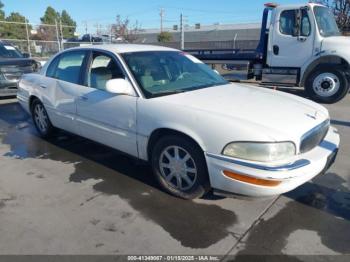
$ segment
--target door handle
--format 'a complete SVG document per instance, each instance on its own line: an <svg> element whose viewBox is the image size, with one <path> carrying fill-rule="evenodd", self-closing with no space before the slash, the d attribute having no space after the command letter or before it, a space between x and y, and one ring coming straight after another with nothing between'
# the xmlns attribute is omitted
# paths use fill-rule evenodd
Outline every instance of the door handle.
<svg viewBox="0 0 350 262"><path fill-rule="evenodd" d="M47 86L43 84L40 84L40 87L44 89L48 87Z"/></svg>
<svg viewBox="0 0 350 262"><path fill-rule="evenodd" d="M279 53L279 46L275 45L273 47L273 51L274 55L278 55Z"/></svg>
<svg viewBox="0 0 350 262"><path fill-rule="evenodd" d="M80 96L79 98L81 99L79 100L86 101L88 100L88 97L84 96Z"/></svg>
<svg viewBox="0 0 350 262"><path fill-rule="evenodd" d="M296 39L301 42L305 42L307 39L306 37L300 36Z"/></svg>

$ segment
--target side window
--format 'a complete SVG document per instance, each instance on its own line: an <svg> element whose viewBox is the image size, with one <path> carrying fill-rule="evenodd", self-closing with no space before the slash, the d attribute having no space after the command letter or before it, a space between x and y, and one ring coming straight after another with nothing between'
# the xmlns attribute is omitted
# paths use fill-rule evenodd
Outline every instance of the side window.
<svg viewBox="0 0 350 262"><path fill-rule="evenodd" d="M310 20L308 15L307 10L303 9L302 11L301 24L301 30L300 35L306 37L310 35L311 31L311 27Z"/></svg>
<svg viewBox="0 0 350 262"><path fill-rule="evenodd" d="M281 33L286 35L295 36L295 31L294 33L296 21L296 10L285 10L287 11L283 11L280 16L280 31Z"/></svg>
<svg viewBox="0 0 350 262"><path fill-rule="evenodd" d="M105 90L107 81L112 79L121 78L125 78L124 74L117 62L111 57L103 53L97 52L93 52L91 64L88 70L87 75L87 85L90 87L102 90Z"/></svg>
<svg viewBox="0 0 350 262"><path fill-rule="evenodd" d="M81 68L85 57L85 51L75 51L71 52L64 53L52 62L48 68L47 72L47 76L72 83L79 84L79 80Z"/></svg>
<svg viewBox="0 0 350 262"><path fill-rule="evenodd" d="M297 35L296 28L296 19L298 10L286 10L281 13L280 18L280 31L281 33L286 35L295 36ZM304 36L309 36L311 32L311 26L307 10L303 9L301 12L301 16L300 35L306 37Z"/></svg>
<svg viewBox="0 0 350 262"><path fill-rule="evenodd" d="M47 69L46 74L47 77L55 78L55 73L57 66L60 57L58 55L54 60L53 59Z"/></svg>

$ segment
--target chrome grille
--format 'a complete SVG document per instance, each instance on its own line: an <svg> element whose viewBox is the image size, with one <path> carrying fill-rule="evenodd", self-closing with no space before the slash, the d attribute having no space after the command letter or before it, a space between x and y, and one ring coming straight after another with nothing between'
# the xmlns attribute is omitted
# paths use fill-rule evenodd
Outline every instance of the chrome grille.
<svg viewBox="0 0 350 262"><path fill-rule="evenodd" d="M330 121L326 120L319 125L312 129L302 136L301 142L300 145L300 153L305 153L311 150L320 144L323 140L327 134L330 126Z"/></svg>

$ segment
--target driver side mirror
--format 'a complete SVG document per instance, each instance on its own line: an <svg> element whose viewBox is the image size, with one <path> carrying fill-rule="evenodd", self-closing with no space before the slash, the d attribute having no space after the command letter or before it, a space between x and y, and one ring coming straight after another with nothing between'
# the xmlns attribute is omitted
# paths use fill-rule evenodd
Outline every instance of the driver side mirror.
<svg viewBox="0 0 350 262"><path fill-rule="evenodd" d="M124 79L120 78L116 79L112 79L107 81L106 86L106 91L115 94L132 96L134 96L136 95L134 89L130 83L130 82Z"/></svg>
<svg viewBox="0 0 350 262"><path fill-rule="evenodd" d="M28 53L22 53L23 57L26 58L30 58L30 54Z"/></svg>

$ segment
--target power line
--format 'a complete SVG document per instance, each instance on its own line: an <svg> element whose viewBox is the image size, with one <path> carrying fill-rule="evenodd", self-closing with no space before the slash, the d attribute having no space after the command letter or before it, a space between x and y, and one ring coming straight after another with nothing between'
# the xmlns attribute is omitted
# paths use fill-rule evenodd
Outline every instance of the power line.
<svg viewBox="0 0 350 262"><path fill-rule="evenodd" d="M164 6L167 8L172 9L176 9L182 11L198 12L203 13L221 13L232 14L232 11L222 10L209 10L199 9L195 9L179 7L169 6Z"/></svg>

